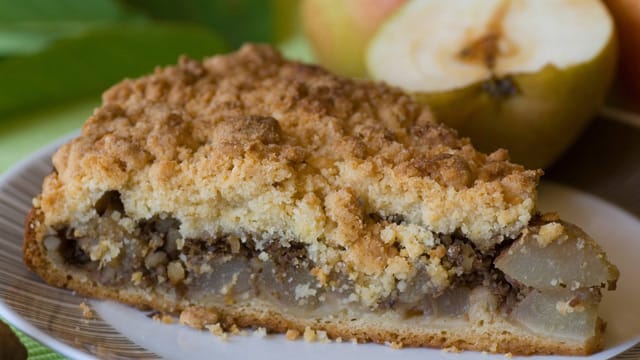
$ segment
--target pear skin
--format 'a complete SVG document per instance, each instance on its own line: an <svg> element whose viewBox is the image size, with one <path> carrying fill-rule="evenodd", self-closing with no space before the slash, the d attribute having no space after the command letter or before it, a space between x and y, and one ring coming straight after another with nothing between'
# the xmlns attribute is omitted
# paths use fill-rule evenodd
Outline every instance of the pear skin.
<svg viewBox="0 0 640 360"><path fill-rule="evenodd" d="M368 42L380 26L396 8L403 4L407 0L303 0L301 7L303 29L320 64L340 75L356 77L365 77L367 73L364 59L364 55Z"/></svg>
<svg viewBox="0 0 640 360"><path fill-rule="evenodd" d="M415 93L416 97L430 106L437 119L457 129L461 135L469 137L480 150L490 152L500 148L508 149L513 160L531 168L543 168L549 165L556 159L572 144L592 118L601 105L612 81L615 70L617 47L616 39L613 35L607 46L591 61L564 69L559 69L549 64L537 73L515 74L506 79L507 85L502 85L512 89L495 90L485 81L454 90L432 93Z"/></svg>

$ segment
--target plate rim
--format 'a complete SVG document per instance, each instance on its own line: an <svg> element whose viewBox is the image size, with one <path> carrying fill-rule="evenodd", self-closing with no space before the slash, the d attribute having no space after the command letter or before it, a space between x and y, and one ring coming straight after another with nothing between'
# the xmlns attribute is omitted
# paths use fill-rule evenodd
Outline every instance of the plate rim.
<svg viewBox="0 0 640 360"><path fill-rule="evenodd" d="M8 306L2 297L0 300L0 315L8 323L28 336L39 343L60 354L75 359L82 359L93 360L97 358L78 349L68 345L43 331L39 329ZM0 177L0 188L8 184L10 180L33 163L46 155L54 151L65 143L76 137L81 133L79 129L62 136L39 148L25 157L5 171Z"/></svg>

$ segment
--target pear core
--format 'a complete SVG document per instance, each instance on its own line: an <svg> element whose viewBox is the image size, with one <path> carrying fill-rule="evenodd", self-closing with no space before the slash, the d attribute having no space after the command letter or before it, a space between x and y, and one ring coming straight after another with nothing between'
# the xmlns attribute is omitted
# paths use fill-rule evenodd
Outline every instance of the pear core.
<svg viewBox="0 0 640 360"><path fill-rule="evenodd" d="M448 1L430 0L415 0L406 4L387 21L372 40L367 53L367 68L372 77L414 92L431 92L452 90L490 79L499 79L512 74L536 73L549 65L562 69L588 62L598 56L611 40L614 29L613 23L604 5L599 0L452 0Z"/></svg>

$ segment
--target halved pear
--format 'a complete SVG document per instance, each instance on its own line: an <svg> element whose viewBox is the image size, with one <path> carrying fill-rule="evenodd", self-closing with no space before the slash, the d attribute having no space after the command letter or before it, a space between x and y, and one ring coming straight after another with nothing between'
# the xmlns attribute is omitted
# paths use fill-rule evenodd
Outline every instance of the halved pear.
<svg viewBox="0 0 640 360"><path fill-rule="evenodd" d="M600 0L448 0L413 0L394 13L371 40L366 56L367 70L372 77L414 92L418 98L430 105L437 118L458 129L462 135L469 136L477 147L488 152L502 146L509 150L514 160L530 167L546 167L570 145L599 107L609 87L615 70L616 46L614 26L610 14Z"/></svg>

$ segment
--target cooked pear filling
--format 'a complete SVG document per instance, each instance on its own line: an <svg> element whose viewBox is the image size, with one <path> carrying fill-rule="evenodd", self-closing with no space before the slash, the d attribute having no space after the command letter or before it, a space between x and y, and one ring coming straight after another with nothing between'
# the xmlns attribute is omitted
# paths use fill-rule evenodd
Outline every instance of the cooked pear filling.
<svg viewBox="0 0 640 360"><path fill-rule="evenodd" d="M344 304L358 305L353 280L348 278L346 265L339 263L331 273L323 273L309 257L305 245L295 241L283 241L245 232L209 235L196 239L183 239L179 231L180 221L170 217L158 217L138 223L133 233L127 232L119 223L121 215L115 210L93 220L83 230L68 228L60 229L56 236L48 238L49 249L58 260L86 271L92 281L111 286L133 285L143 287L160 287L167 291L175 291L179 297L188 293L191 299L208 299L229 302L257 296L307 310L314 310L330 299ZM466 240L443 235L440 239L441 244L414 265L416 270L412 277L398 284L396 289L375 303L367 306L370 310L396 308L411 314L433 313L438 304L426 300L437 299L453 289L458 294L466 294L474 286L488 284L500 298L517 295L520 290L506 282L500 272L492 268L490 256L483 255ZM427 269L430 257L437 257L448 274L452 274L450 285L444 286L430 279ZM460 315L462 306L456 306L452 315ZM379 221L389 221L373 215Z"/></svg>
<svg viewBox="0 0 640 360"><path fill-rule="evenodd" d="M166 214L138 222L129 230L123 225L133 221L123 216L123 207L117 194L107 193L96 205L98 216L81 226L62 228L44 241L50 259L84 272L89 280L105 286L150 288L201 303L215 305L235 303L257 298L282 307L283 311L309 317L337 314L344 311L371 312L393 310L402 319L417 318L434 321L446 319L467 319L474 306L478 306L478 289L483 289L484 304L495 307L513 322L537 333L552 333L557 336L580 339L593 336L597 329L597 306L600 300L600 287L614 285L618 273L599 254L599 249L580 229L539 217L518 239L504 241L493 249L482 252L470 241L454 234L437 236L436 244L414 263L411 275L397 282L394 290L372 304L360 301L355 279L349 276L348 264L338 263L329 273L318 267L310 257L306 245L295 240L274 238L268 235L239 231L234 233L206 234L198 238L183 238L180 232L180 221ZM404 220L399 215L386 217L372 213L371 221L403 226ZM570 264L560 264L567 254L578 259L577 269ZM432 271L434 260L441 266L439 271Z"/></svg>

